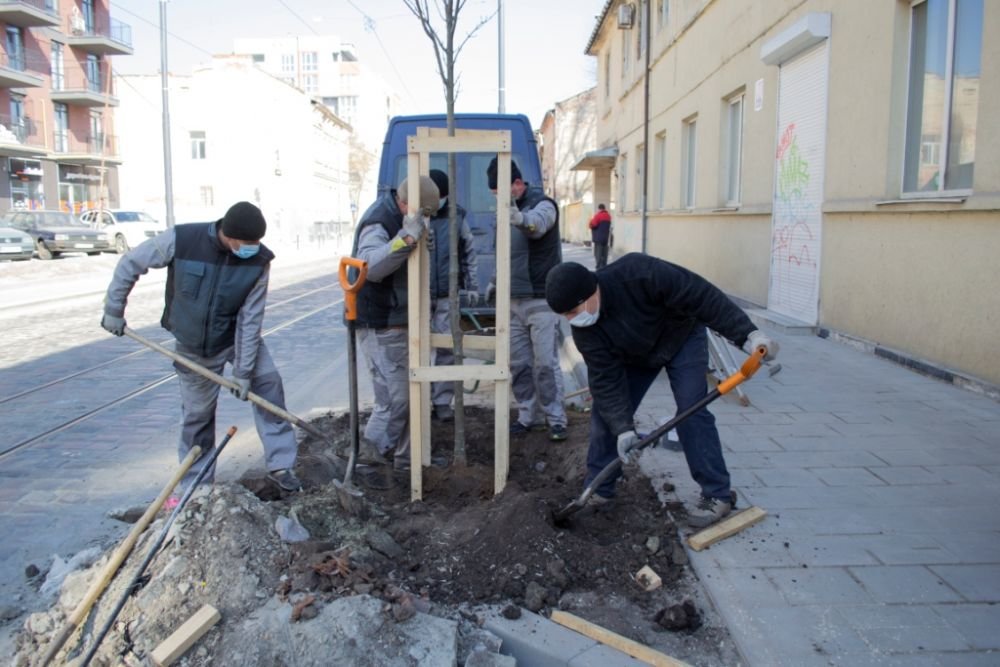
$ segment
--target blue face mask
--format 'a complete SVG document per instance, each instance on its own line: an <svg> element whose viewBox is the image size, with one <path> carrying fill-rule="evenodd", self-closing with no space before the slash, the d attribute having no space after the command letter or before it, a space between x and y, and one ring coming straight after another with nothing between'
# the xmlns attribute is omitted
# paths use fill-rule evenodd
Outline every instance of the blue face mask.
<svg viewBox="0 0 1000 667"><path fill-rule="evenodd" d="M256 255L259 251L261 245L242 245L237 249L232 251L234 255L241 259L249 259Z"/></svg>
<svg viewBox="0 0 1000 667"><path fill-rule="evenodd" d="M448 200L446 197L444 198L439 199L439 209L444 208Z"/></svg>

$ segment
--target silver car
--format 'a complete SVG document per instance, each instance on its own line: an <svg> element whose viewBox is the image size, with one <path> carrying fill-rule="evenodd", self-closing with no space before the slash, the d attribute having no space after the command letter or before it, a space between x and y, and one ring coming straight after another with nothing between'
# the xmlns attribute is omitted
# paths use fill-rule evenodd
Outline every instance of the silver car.
<svg viewBox="0 0 1000 667"><path fill-rule="evenodd" d="M70 213L57 210L11 210L4 216L3 224L16 229L31 236L35 244L35 251L40 259L47 260L55 258L66 252L79 252L91 255L97 255L110 247L107 234L89 228Z"/></svg>
<svg viewBox="0 0 1000 667"><path fill-rule="evenodd" d="M0 260L11 260L15 261L24 260L30 260L34 253L34 240L24 232L20 230L5 226L0 227Z"/></svg>

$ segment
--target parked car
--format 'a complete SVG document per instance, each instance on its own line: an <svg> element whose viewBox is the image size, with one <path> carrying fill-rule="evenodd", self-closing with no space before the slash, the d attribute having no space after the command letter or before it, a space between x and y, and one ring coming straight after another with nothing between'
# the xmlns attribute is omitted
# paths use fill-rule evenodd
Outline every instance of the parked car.
<svg viewBox="0 0 1000 667"><path fill-rule="evenodd" d="M143 211L115 209L88 210L79 216L83 222L94 229L107 233L115 252L121 254L165 230L165 226Z"/></svg>
<svg viewBox="0 0 1000 667"><path fill-rule="evenodd" d="M0 260L30 260L34 253L34 240L23 231L6 226L0 226Z"/></svg>
<svg viewBox="0 0 1000 667"><path fill-rule="evenodd" d="M31 236L35 245L35 251L40 259L47 260L60 256L63 252L81 252L90 255L97 255L110 247L107 234L90 228L70 213L57 210L11 210L3 217L2 224L12 227Z"/></svg>

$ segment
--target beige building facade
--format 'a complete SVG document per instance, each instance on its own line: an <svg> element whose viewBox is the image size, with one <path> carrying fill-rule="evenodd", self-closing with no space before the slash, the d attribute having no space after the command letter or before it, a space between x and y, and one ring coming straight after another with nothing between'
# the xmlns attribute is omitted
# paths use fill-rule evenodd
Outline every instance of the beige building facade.
<svg viewBox="0 0 1000 667"><path fill-rule="evenodd" d="M1000 154L996 149L1000 125L993 110L1000 98L1000 4L983 0L772 0L763 3L738 0L609 0L598 20L586 51L598 59L597 149L581 157L576 168L593 171L596 199L606 193L614 202L616 254L637 250L684 265L704 275L731 294L785 318L857 340L876 349L943 370L944 375L1000 387L1000 359L995 346L1000 299Z"/></svg>

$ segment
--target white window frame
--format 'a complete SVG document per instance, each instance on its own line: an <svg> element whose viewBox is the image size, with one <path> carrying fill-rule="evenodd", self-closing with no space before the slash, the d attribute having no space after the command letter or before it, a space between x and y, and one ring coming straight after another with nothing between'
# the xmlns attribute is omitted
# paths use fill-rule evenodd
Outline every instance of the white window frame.
<svg viewBox="0 0 1000 667"><path fill-rule="evenodd" d="M681 171L682 179L681 185L682 201L682 208L692 209L696 206L697 194L697 115L684 121L682 135L682 167Z"/></svg>
<svg viewBox="0 0 1000 667"><path fill-rule="evenodd" d="M636 7L636 18L635 23L638 36L636 40L637 44L636 53L637 55L636 60L637 64L641 61L646 47L646 32L645 27L647 0L639 0Z"/></svg>
<svg viewBox="0 0 1000 667"><path fill-rule="evenodd" d="M911 89L909 85L912 76L913 26L913 12L920 4L924 4L929 0L910 0L910 25L907 55L907 93L905 99L905 113L900 188L901 198L912 199L970 195L973 187L945 189L949 156L954 82L954 55L957 25L957 0L945 0L948 4L948 19L945 54L945 75L943 100L944 110L941 134L941 141L936 150L939 168L938 188L934 190L906 190L908 143L911 119L909 114ZM922 134L916 147L918 163L922 157L926 143ZM982 51L980 51L980 67L982 67Z"/></svg>
<svg viewBox="0 0 1000 667"><path fill-rule="evenodd" d="M609 48L604 55L604 95L605 101L610 101L610 89L611 67L611 49Z"/></svg>
<svg viewBox="0 0 1000 667"><path fill-rule="evenodd" d="M666 207L666 131L658 133L655 137L654 150L654 170L656 186L656 208L663 211Z"/></svg>
<svg viewBox="0 0 1000 667"><path fill-rule="evenodd" d="M205 160L207 157L207 133L204 131L189 131L189 135L191 150L190 156L192 160Z"/></svg>
<svg viewBox="0 0 1000 667"><path fill-rule="evenodd" d="M630 74L631 68L631 52L632 46L631 33L634 31L625 29L619 31L622 35L622 49L623 53L622 64L622 80L626 81Z"/></svg>
<svg viewBox="0 0 1000 667"><path fill-rule="evenodd" d="M645 144L639 144L636 149L636 157L634 170L636 175L635 192L635 211L641 211L644 207L643 185L645 180L646 157L645 150Z"/></svg>
<svg viewBox="0 0 1000 667"><path fill-rule="evenodd" d="M661 29L667 25L669 21L669 6L670 0L658 0L658 8L657 12L658 24L658 28Z"/></svg>
<svg viewBox="0 0 1000 667"><path fill-rule="evenodd" d="M309 73L314 73L319 71L319 57L317 52L312 51L301 52L301 66L302 72Z"/></svg>
<svg viewBox="0 0 1000 667"><path fill-rule="evenodd" d="M745 116L745 96L743 92L732 96L726 100L726 107L723 148L723 184L725 196L724 200L726 206L738 206L741 200L741 175L743 132L743 124ZM737 112L739 116L734 129L734 116Z"/></svg>

